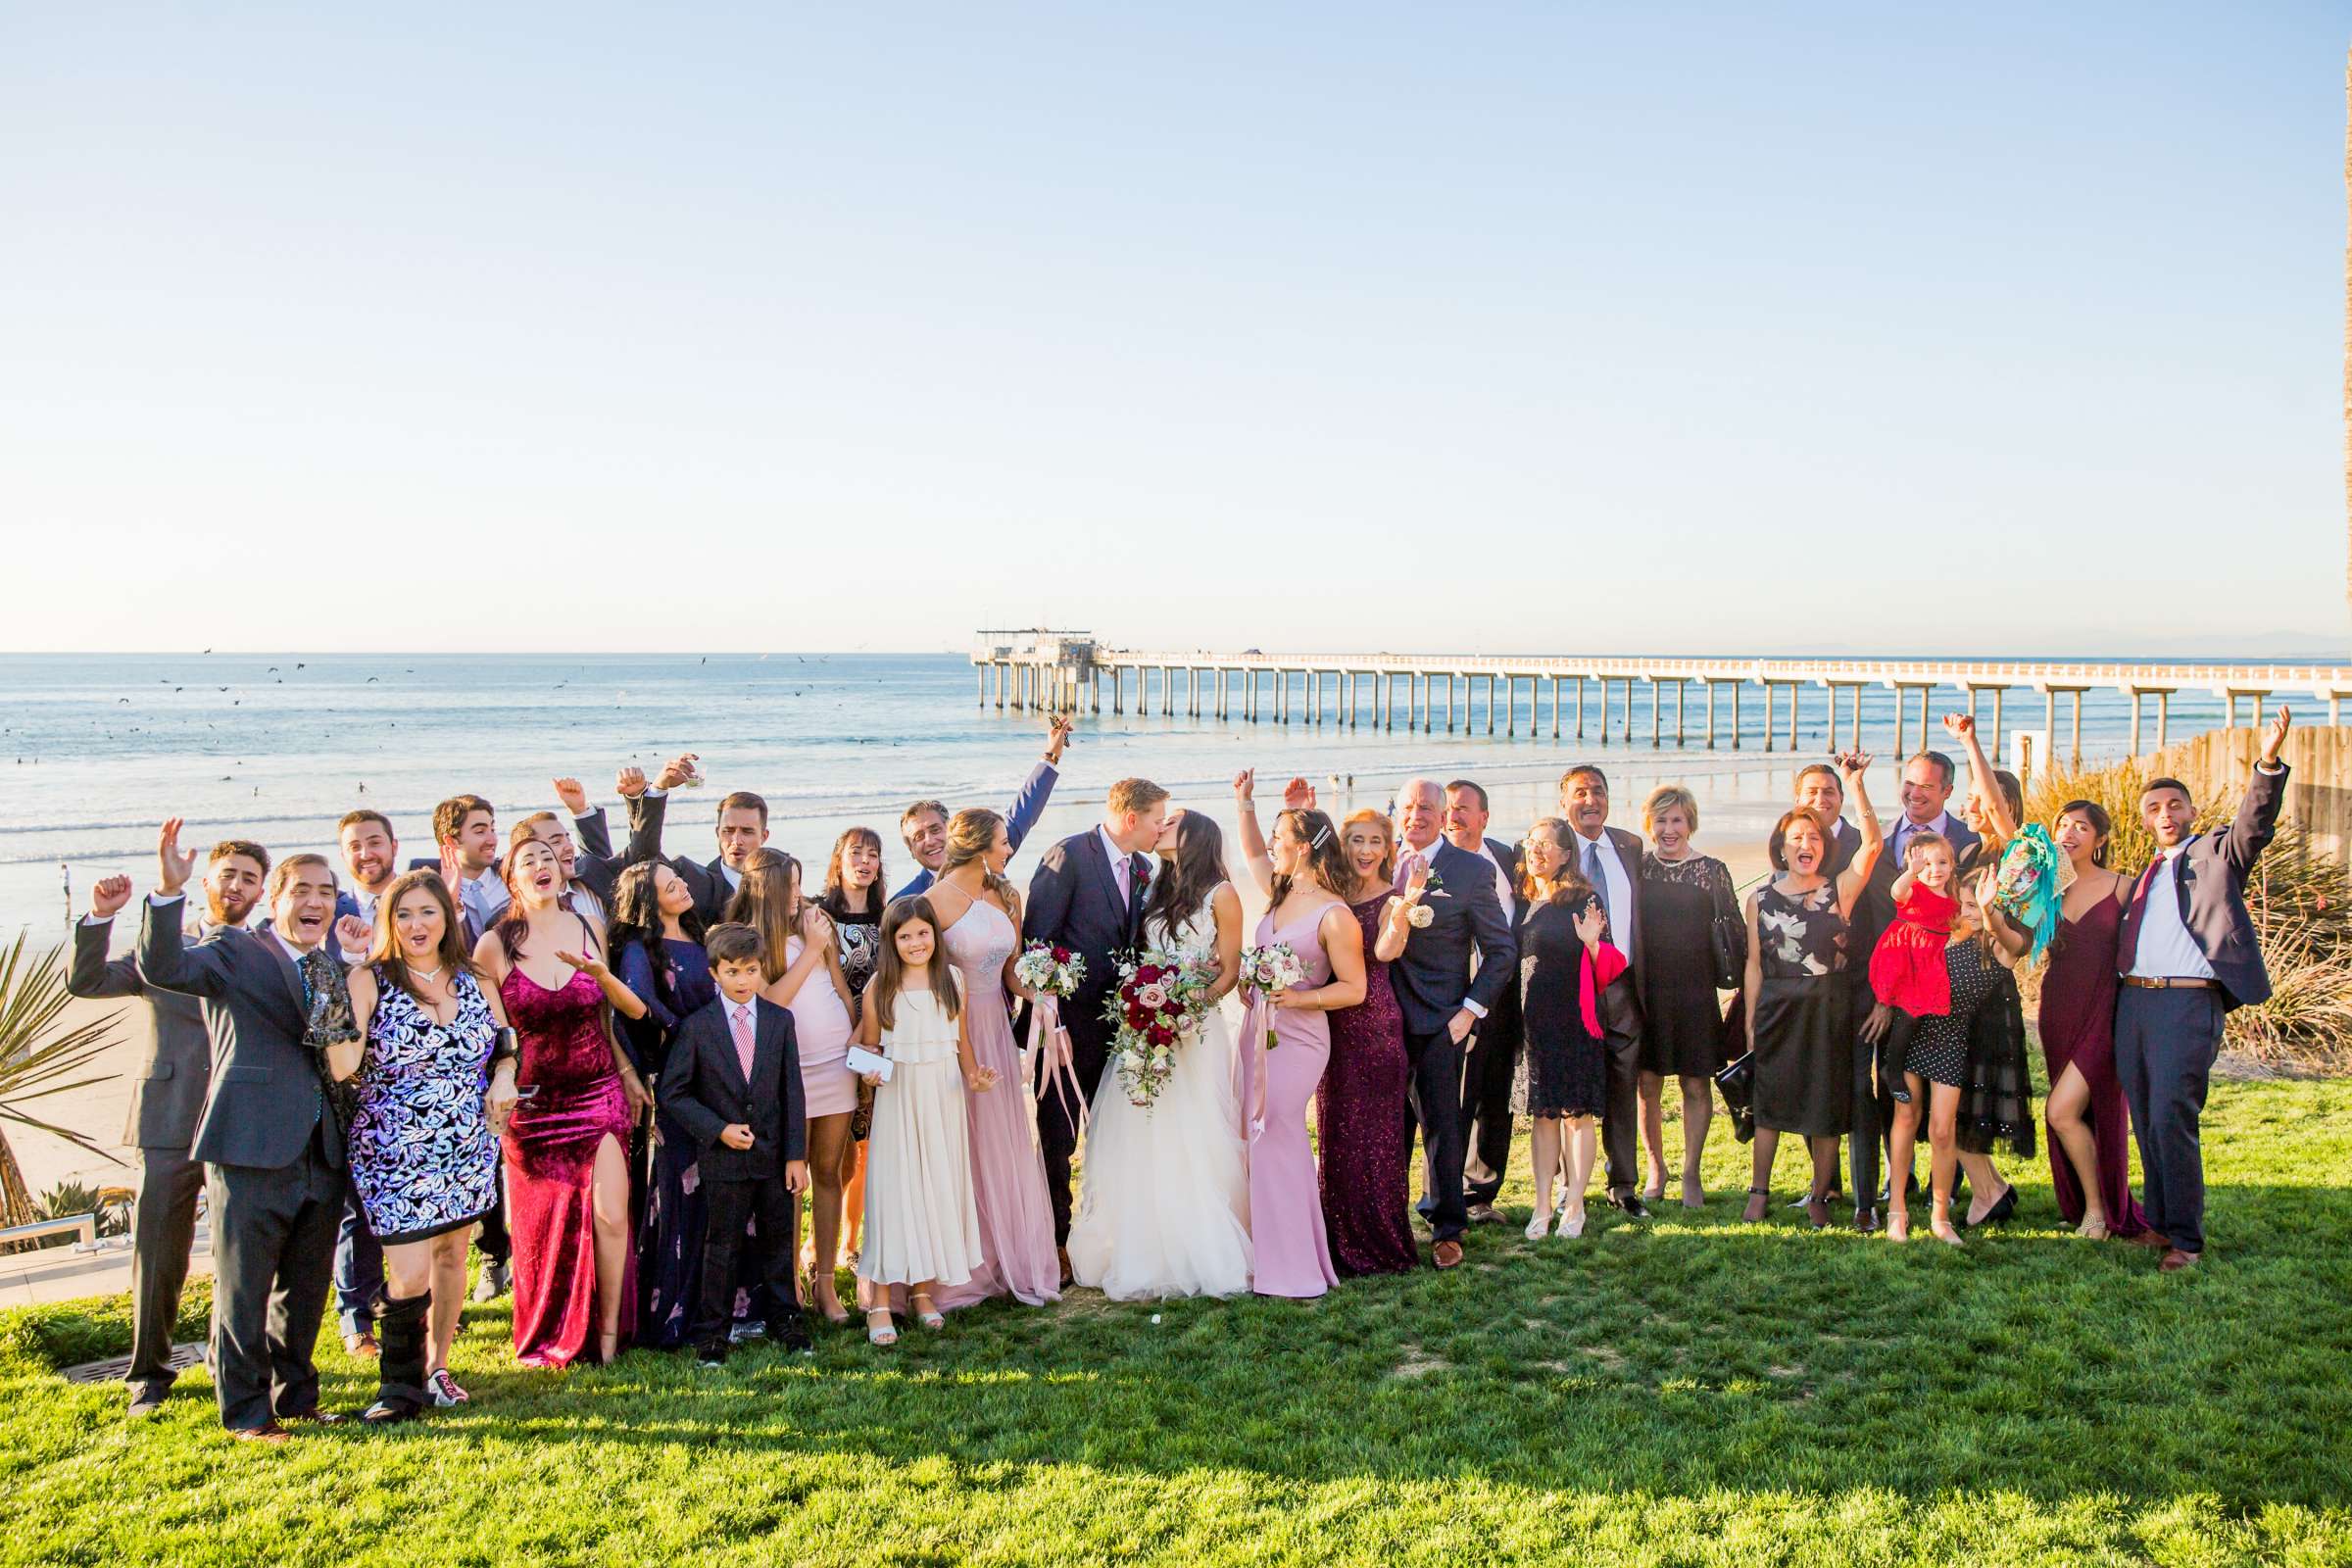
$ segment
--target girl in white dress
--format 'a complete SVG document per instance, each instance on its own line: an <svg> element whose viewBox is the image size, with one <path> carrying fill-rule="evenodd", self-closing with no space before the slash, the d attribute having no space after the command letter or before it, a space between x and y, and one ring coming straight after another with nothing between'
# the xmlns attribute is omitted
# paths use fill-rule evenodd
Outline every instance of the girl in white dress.
<svg viewBox="0 0 2352 1568"><path fill-rule="evenodd" d="M988 1092L998 1084L996 1072L977 1063L963 1026L959 997L931 904L921 897L894 900L880 922L878 966L864 997L858 1041L893 1063L890 1078L866 1074L876 1093L868 1143L864 1233L858 1277L871 1286L907 1286L909 1306L927 1329L945 1326L933 1298L937 1286L966 1284L983 1254L971 1171L964 1094ZM885 1303L866 1311L869 1340L878 1346L896 1344L895 1322ZM886 1303L887 1292L875 1290L866 1298Z"/></svg>
<svg viewBox="0 0 2352 1568"><path fill-rule="evenodd" d="M1223 1006L1213 1004L1203 1017L1200 1036L1178 1052L1170 1078L1151 1107L1136 1107L1110 1063L1093 1100L1079 1208L1066 1245L1075 1281L1120 1299L1242 1294L1250 1288L1252 1263L1247 1171L1234 1077L1236 1051ZM1221 1002L1238 983L1243 915L1238 894L1223 875L1220 829L1202 812L1172 812L1157 849L1161 859L1144 920L1146 946L1210 959L1220 970L1211 996Z"/></svg>

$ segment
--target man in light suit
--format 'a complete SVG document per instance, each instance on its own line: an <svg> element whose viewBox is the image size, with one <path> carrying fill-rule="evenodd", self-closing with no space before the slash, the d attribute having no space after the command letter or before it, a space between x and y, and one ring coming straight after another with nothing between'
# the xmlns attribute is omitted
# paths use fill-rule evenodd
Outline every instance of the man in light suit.
<svg viewBox="0 0 2352 1568"><path fill-rule="evenodd" d="M1072 730L1071 719L1057 712L1050 718L1050 740L1041 761L1031 770L1004 814L1010 849L1016 852L1045 810L1057 781L1057 765ZM900 819L901 837L919 869L892 898L914 896L929 890L947 854L946 830L950 812L944 804L933 799L910 804Z"/></svg>
<svg viewBox="0 0 2352 1568"><path fill-rule="evenodd" d="M326 1086L321 1055L307 1040L313 994L338 964L329 936L336 891L333 872L321 856L298 855L279 861L268 882L272 921L256 931L225 931L190 947L183 941L181 905L195 856L177 850L180 820L167 821L159 838L159 881L143 911L137 965L142 984L201 998L214 1065L190 1152L206 1167L215 1283L212 1357L220 1420L238 1438L274 1444L287 1440L283 1422L341 1419L320 1410L314 1348L326 1302L333 1245L347 1190L346 1133Z"/></svg>
<svg viewBox="0 0 2352 1568"><path fill-rule="evenodd" d="M1462 1109L1465 1051L1471 1036L1518 980L1516 933L1497 897L1494 867L1484 858L1458 848L1442 838L1446 798L1436 781L1416 777L1399 788L1395 810L1399 849L1395 884L1429 919L1411 926L1404 951L1389 969L1399 1007L1411 1071L1407 1122L1399 1131L1408 1149L1417 1122L1424 1149L1424 1184L1436 1264L1442 1270L1459 1266L1468 1219L1464 1175L1466 1156Z"/></svg>
<svg viewBox="0 0 2352 1568"><path fill-rule="evenodd" d="M2141 1157L2148 1232L2134 1241L2164 1250L2159 1268L2171 1273L2198 1265L2204 1250L2204 1184L2198 1127L2228 1010L2268 1000L2272 989L2243 890L2254 864L2275 834L2289 770L2279 758L2292 722L2288 710L2281 707L2268 729L2252 777L2231 825L2193 835L2195 808L2186 786L2172 777L2150 780L2141 795L2141 816L2161 852L2134 883L2120 930L2116 1057Z"/></svg>
<svg viewBox="0 0 2352 1568"><path fill-rule="evenodd" d="M114 918L130 901L132 882L128 876L111 876L93 884L90 914L77 924L67 992L80 998L141 997L149 1005L152 1042L135 1079L123 1141L139 1149L140 1180L133 1211L132 1296L134 1312L128 1383L130 1416L145 1417L159 1413L176 1376L170 1362L199 1199L204 1190L204 1167L189 1152L210 1080L211 1043L201 1005L195 998L143 985L134 958L108 959ZM242 926L262 898L270 861L266 849L249 841L229 840L213 846L203 883L207 910L191 938L200 943Z"/></svg>
<svg viewBox="0 0 2352 1568"><path fill-rule="evenodd" d="M1628 957L1628 974L1621 983L1629 1000L1638 999L1646 964L1645 934L1637 909L1640 870L1644 845L1638 834L1607 826L1609 796L1606 778L1598 767L1581 763L1563 775L1560 788L1561 813L1573 830L1578 868L1600 897L1607 918L1607 939ZM1639 1035L1608 1031L1604 1047L1606 1084L1602 1130L1609 1202L1634 1218L1649 1217L1640 1191L1639 1163L1641 1048ZM1638 1001L1630 1010L1639 1018Z"/></svg>

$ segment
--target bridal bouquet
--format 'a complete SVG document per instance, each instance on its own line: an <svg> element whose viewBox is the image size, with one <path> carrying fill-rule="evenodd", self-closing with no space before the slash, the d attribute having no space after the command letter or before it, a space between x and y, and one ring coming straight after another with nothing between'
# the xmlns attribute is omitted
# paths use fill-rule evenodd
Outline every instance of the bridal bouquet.
<svg viewBox="0 0 2352 1568"><path fill-rule="evenodd" d="M1241 983L1254 990L1267 999L1270 1008L1272 996L1303 982L1307 976L1305 965L1289 943L1275 942L1262 947L1245 949L1241 956ZM1278 1042L1269 1009L1265 1046L1268 1051L1276 1049Z"/></svg>
<svg viewBox="0 0 2352 1568"><path fill-rule="evenodd" d="M1119 962L1119 981L1107 1001L1103 1017L1115 1030L1109 1051L1132 1104L1149 1109L1172 1074L1178 1050L1198 1037L1213 976L1210 966L1200 960L1152 950Z"/></svg>
<svg viewBox="0 0 2352 1568"><path fill-rule="evenodd" d="M1084 956L1069 949L1040 941L1028 944L1015 964L1015 978L1032 992L1064 1000L1071 998L1083 985L1087 974Z"/></svg>

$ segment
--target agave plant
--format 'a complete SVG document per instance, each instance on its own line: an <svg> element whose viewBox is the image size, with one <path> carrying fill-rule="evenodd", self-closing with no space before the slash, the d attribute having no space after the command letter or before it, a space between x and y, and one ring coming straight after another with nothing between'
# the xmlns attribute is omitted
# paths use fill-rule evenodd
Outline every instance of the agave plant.
<svg viewBox="0 0 2352 1568"><path fill-rule="evenodd" d="M83 1135L37 1116L28 1107L32 1102L107 1081L114 1075L88 1071L95 1059L117 1041L113 1016L60 1029L60 1021L69 1004L62 949L54 947L39 955L28 953L25 935L21 932L0 956L0 1226L23 1224L37 1218L36 1207L8 1138L7 1122L48 1133L115 1164L122 1162Z"/></svg>

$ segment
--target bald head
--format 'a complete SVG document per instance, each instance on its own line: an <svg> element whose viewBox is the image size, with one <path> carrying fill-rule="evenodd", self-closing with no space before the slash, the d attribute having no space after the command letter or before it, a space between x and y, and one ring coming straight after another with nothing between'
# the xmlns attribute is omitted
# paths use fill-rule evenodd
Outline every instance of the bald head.
<svg viewBox="0 0 2352 1568"><path fill-rule="evenodd" d="M1399 838L1412 850L1426 852L1436 843L1443 829L1445 809L1444 790L1435 780L1416 777L1405 781L1398 791L1396 799L1396 826Z"/></svg>

